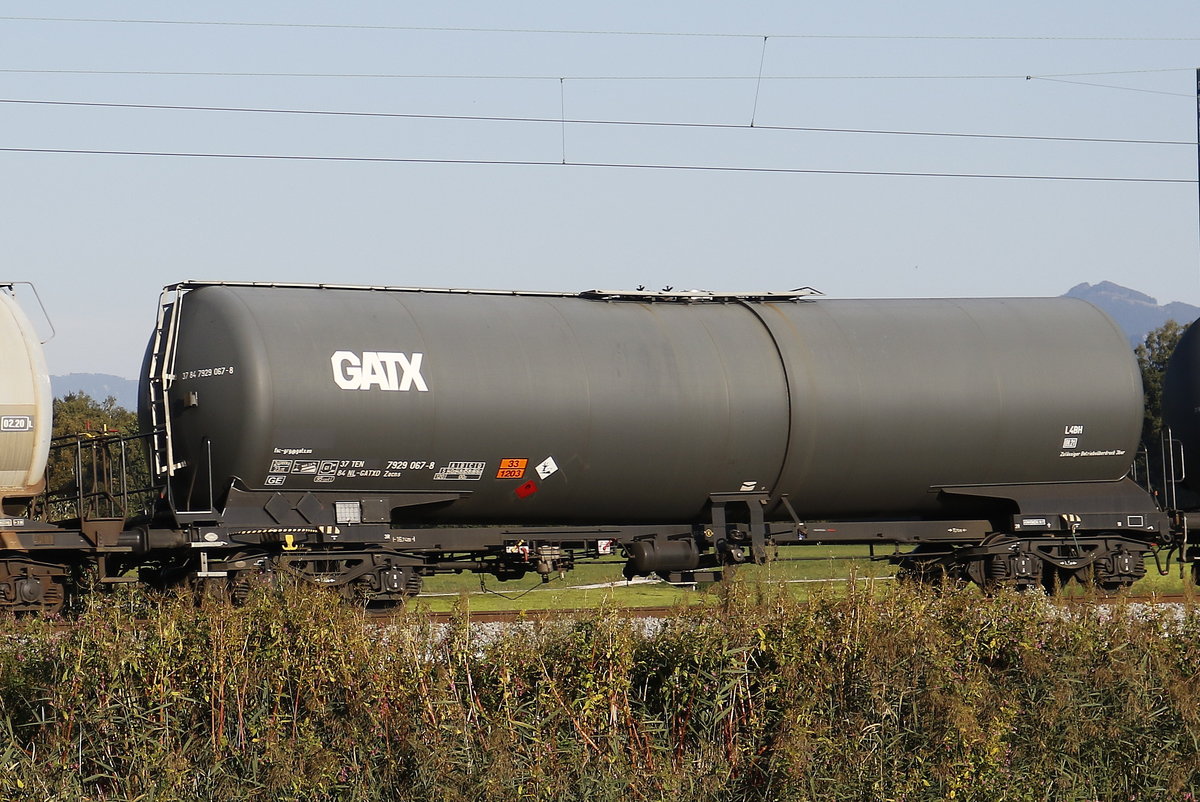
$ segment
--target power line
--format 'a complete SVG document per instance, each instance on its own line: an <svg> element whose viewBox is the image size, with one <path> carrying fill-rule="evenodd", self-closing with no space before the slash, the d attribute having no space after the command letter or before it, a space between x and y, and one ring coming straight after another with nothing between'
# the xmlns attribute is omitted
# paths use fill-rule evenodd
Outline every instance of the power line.
<svg viewBox="0 0 1200 802"><path fill-rule="evenodd" d="M898 130L771 125L735 123L702 123L655 121L580 119L540 117L461 115L266 108L62 101L0 98L0 104L6 104L178 111L191 111L397 119L571 125L678 128L691 129L742 130L928 137L1080 143L1196 146L1192 141L1085 137L1074 137Z"/></svg>
<svg viewBox="0 0 1200 802"><path fill-rule="evenodd" d="M0 147L0 152L49 154L160 157L279 161L462 165L476 166L564 167L675 171L774 174L842 175L893 177L983 179L1071 182L1098 182L1172 184L1197 184L1197 178L1182 179L1166 178L1040 175L854 170L750 167L731 166L635 163L517 160L457 159L259 154L106 150L81 149Z"/></svg>
<svg viewBox="0 0 1200 802"><path fill-rule="evenodd" d="M1063 78L1097 76L1142 74L1172 72L1190 72L1195 68L1187 67L1172 67L1168 68L1151 68L1128 70L1114 70L1067 73L1028 76L1034 78Z"/></svg>
<svg viewBox="0 0 1200 802"><path fill-rule="evenodd" d="M1181 67L1036 75L1022 74L853 74L829 75L659 75L574 75L524 74L440 74L418 73L346 73L133 70L6 68L0 68L0 73L55 75L109 75L132 76L268 78L375 79L416 80L531 81L664 81L851 81L1004 80L1045 79L1115 75L1129 75L1174 72L1190 72L1195 68Z"/></svg>
<svg viewBox="0 0 1200 802"><path fill-rule="evenodd" d="M1185 97L1192 98L1193 94L1172 92L1139 88L1070 80L1060 78L1045 76L1029 76L1028 80L1039 80L1066 84L1119 90L1180 97Z"/></svg>
<svg viewBox="0 0 1200 802"><path fill-rule="evenodd" d="M237 27L424 32L507 34L531 34L660 37L737 38L761 39L764 35L776 38L826 40L990 41L1106 41L1129 42L1200 42L1200 37L1171 37L1035 35L932 35L810 34L739 33L633 30L558 29L536 28L493 28L454 26L415 26L368 24L303 23L121 18L45 17L0 16L2 21L48 22L182 26Z"/></svg>

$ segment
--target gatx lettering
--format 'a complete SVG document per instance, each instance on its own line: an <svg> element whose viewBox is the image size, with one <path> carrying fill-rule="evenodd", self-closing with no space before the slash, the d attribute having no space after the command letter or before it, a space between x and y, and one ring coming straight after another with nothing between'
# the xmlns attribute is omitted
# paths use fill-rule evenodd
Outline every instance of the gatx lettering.
<svg viewBox="0 0 1200 802"><path fill-rule="evenodd" d="M345 390L368 390L375 387L388 391L428 391L428 387L421 373L422 353L407 354L395 352L364 352L360 354L349 351L335 351L331 357L334 380L338 387Z"/></svg>

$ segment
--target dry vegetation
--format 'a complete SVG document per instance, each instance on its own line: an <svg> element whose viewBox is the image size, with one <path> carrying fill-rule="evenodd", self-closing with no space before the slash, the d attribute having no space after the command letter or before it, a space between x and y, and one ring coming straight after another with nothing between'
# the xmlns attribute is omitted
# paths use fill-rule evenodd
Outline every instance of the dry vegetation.
<svg viewBox="0 0 1200 802"><path fill-rule="evenodd" d="M9 621L0 644L0 794L5 798L108 800L238 799L287 800L776 800L1183 800L1200 785L1200 680L1196 675L1200 614L1168 615L1125 607L1063 611L1033 596L1002 595L988 600L968 590L937 594L899 587L816 596L802 603L774 586L721 587L716 605L681 612L650 632L610 608L571 622L513 627L487 640L463 620L438 628L416 612L383 629L327 594L302 588L263 591L240 608L173 598L152 603L137 595L98 597L74 629L60 629L35 619Z"/></svg>

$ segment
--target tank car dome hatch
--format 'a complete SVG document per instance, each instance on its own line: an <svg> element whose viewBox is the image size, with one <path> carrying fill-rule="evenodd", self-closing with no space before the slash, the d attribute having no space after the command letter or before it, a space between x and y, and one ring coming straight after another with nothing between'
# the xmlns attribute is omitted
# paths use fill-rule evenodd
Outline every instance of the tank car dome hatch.
<svg viewBox="0 0 1200 802"><path fill-rule="evenodd" d="M40 491L43 485L51 435L52 417L52 394L48 372L41 343L32 325L15 300L8 292L0 291L0 498L28 497Z"/></svg>

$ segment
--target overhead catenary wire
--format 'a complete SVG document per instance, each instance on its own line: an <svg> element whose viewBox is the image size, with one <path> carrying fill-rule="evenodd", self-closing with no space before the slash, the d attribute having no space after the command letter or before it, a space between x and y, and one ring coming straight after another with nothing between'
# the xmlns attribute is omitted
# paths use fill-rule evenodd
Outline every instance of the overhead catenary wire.
<svg viewBox="0 0 1200 802"><path fill-rule="evenodd" d="M194 70L178 70L71 68L14 68L0 68L0 74L93 75L184 77L283 78L433 80L508 81L557 81L561 80L610 82L633 81L712 81L911 81L942 80L1017 80L1151 74L1192 71L1192 67L1178 67L1043 74L994 73L898 74L808 74L799 75L673 74L582 74L570 75L532 74L337 72Z"/></svg>
<svg viewBox="0 0 1200 802"><path fill-rule="evenodd" d="M0 153L40 153L44 154L155 157L283 161L459 165L469 166L602 168L609 169L773 174L976 179L1015 180L1095 183L1102 182L1160 184L1197 184L1199 179L1107 176L1087 176L916 171L899 171L762 167L726 165L666 164L623 162L601 162L524 160L423 158L368 156L313 155L120 150L57 148L0 147Z"/></svg>
<svg viewBox="0 0 1200 802"><path fill-rule="evenodd" d="M766 52L768 43L768 37L763 37L757 80L755 86L755 91L750 123L750 127L754 127L756 119L764 69Z"/></svg>
<svg viewBox="0 0 1200 802"><path fill-rule="evenodd" d="M995 74L890 74L804 75L765 75L761 62L758 75L583 75L561 76L526 74L459 74L271 72L70 69L66 68L0 68L0 74L142 76L169 77L401 80L525 81L636 82L698 82L755 81L755 111L763 82L782 81L935 81L958 80L1035 80L1176 97L1191 97L1186 93L1081 81L1068 79L1075 77L1142 74L1189 71L1193 68L1164 68L1036 75ZM764 62L767 37L763 37L763 58Z"/></svg>
<svg viewBox="0 0 1200 802"><path fill-rule="evenodd" d="M653 127L729 130L757 130L766 131L952 138L1109 144L1195 146L1195 141L1009 134L833 127L769 125L737 123L713 123L639 120L569 119L565 117L565 94L560 94L561 116L556 118L523 116L430 114L401 112L375 112L365 111L186 105L0 98L0 104L181 111L220 112L255 114L302 115L443 121L522 123L591 126Z"/></svg>
<svg viewBox="0 0 1200 802"><path fill-rule="evenodd" d="M758 39L766 35L775 38L829 40L974 41L1086 41L1145 42L1200 42L1200 37L1170 36L1078 35L900 34L771 33L720 32L654 30L518 28L451 26L426 26L375 24L285 22L220 20L181 20L154 18L14 16L0 16L1 21L33 22L182 26L243 27L383 31L495 34L524 34L659 37L678 37Z"/></svg>
<svg viewBox="0 0 1200 802"><path fill-rule="evenodd" d="M1045 76L1028 76L1027 80L1038 80L1080 86L1153 94L1180 97L1191 97L1189 93L1173 92L1162 90L1155 90L1138 87L1132 87L1081 81Z"/></svg>

